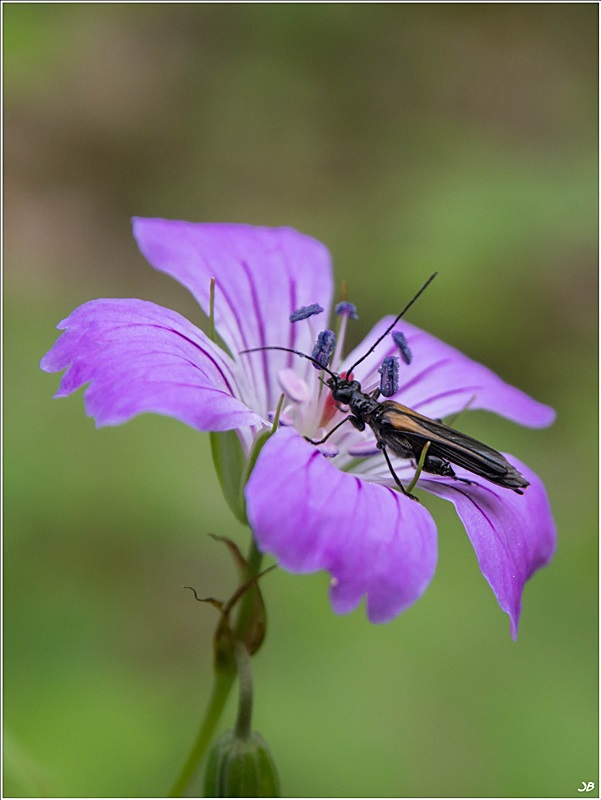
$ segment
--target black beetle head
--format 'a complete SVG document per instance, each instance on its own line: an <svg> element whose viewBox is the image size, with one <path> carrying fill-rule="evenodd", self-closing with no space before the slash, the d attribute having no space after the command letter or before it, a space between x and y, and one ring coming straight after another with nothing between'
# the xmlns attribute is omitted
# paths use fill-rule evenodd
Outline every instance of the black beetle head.
<svg viewBox="0 0 601 800"><path fill-rule="evenodd" d="M336 377L328 379L327 384L331 390L333 399L337 402L348 406L352 397L355 392L362 390L359 382L355 380L349 380L345 378Z"/></svg>

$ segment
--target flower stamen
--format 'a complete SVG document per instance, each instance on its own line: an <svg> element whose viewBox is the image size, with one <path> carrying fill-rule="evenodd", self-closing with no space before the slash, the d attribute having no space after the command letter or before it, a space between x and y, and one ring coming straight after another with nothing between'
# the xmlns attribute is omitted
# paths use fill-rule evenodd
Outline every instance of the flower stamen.
<svg viewBox="0 0 601 800"><path fill-rule="evenodd" d="M398 359L394 356L387 356L383 361L378 371L381 376L379 391L385 397L390 397L398 391L399 385L399 364Z"/></svg>
<svg viewBox="0 0 601 800"><path fill-rule="evenodd" d="M335 309L335 313L340 316L354 319L358 319L357 310L356 306L354 304L347 301L341 301L336 305Z"/></svg>
<svg viewBox="0 0 601 800"><path fill-rule="evenodd" d="M301 320L307 319L312 316L323 312L324 310L319 304L315 303L310 305L301 307L293 312L289 317L290 322L294 323Z"/></svg>
<svg viewBox="0 0 601 800"><path fill-rule="evenodd" d="M312 353L312 358L319 363L322 367L327 368L329 363L330 358L334 350L336 339L334 332L330 330L324 330L319 333L314 347ZM319 369L318 365L313 363L314 369Z"/></svg>
<svg viewBox="0 0 601 800"><path fill-rule="evenodd" d="M335 312L340 318L339 327L337 333L337 344L332 363L334 369L337 371L342 360L342 354L348 318L358 319L357 310L355 305L349 302L344 299L336 305ZM344 297L346 294L346 282L343 286Z"/></svg>
<svg viewBox="0 0 601 800"><path fill-rule="evenodd" d="M339 448L329 442L327 443L317 445L317 449L324 457L329 458L333 458L337 456L340 452Z"/></svg>
<svg viewBox="0 0 601 800"><path fill-rule="evenodd" d="M392 331L391 335L400 352L401 357L405 364L408 365L412 362L412 353L405 336L401 331Z"/></svg>

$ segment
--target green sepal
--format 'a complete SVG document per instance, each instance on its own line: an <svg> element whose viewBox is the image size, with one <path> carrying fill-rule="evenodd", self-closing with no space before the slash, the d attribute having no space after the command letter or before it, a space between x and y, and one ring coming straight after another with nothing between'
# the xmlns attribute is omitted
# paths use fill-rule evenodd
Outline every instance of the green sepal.
<svg viewBox="0 0 601 800"><path fill-rule="evenodd" d="M263 429L257 436L254 441L248 460L245 465L241 484L243 492L245 486L253 470L259 455L263 447L272 435L274 430L270 428L268 429Z"/></svg>
<svg viewBox="0 0 601 800"><path fill-rule="evenodd" d="M284 398L282 393L277 406L273 423L271 428L265 428L256 436L247 460L239 439L234 430L222 432L211 432L210 437L213 460L225 499L236 518L245 525L249 525L246 513L246 507L244 491L247 482L253 470L260 452L268 439L278 428L280 414Z"/></svg>
<svg viewBox="0 0 601 800"><path fill-rule="evenodd" d="M271 428L264 428L255 438L248 460L246 464L241 486L242 493L244 493L244 489L248 481L253 470L259 455L262 449L270 437L277 431L279 424L279 419L285 395L281 394L275 413L273 422Z"/></svg>
<svg viewBox="0 0 601 800"><path fill-rule="evenodd" d="M238 436L234 430L220 432L210 432L211 450L214 464L225 499L235 517L244 525L248 525L246 514L242 480L245 473L246 463L246 457Z"/></svg>
<svg viewBox="0 0 601 800"><path fill-rule="evenodd" d="M217 739L208 756L205 772L204 785L204 797L280 797L279 779L274 762L266 742L258 732L252 732L246 737L240 737L233 731L227 731Z"/></svg>
<svg viewBox="0 0 601 800"><path fill-rule="evenodd" d="M223 542L228 548L238 570L241 583L238 589L221 608L222 613L229 615L230 611L247 592L251 596L246 598L245 612L240 612L244 619L239 615L232 641L237 640L243 642L249 654L254 655L262 645L266 632L266 608L257 578L261 555L256 551L257 555L251 567L242 554L237 544L227 537L210 534L215 540Z"/></svg>

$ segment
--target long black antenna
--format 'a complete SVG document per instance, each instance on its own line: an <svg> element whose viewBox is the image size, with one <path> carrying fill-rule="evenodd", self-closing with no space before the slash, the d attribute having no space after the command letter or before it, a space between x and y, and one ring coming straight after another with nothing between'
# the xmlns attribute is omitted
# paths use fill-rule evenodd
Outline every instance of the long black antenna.
<svg viewBox="0 0 601 800"><path fill-rule="evenodd" d="M239 351L240 354L269 350L277 350L290 353L295 354L308 360L318 367L326 372L333 378L336 380L340 377L337 375L327 367L323 366L318 360L300 351L280 346L264 346L262 347L252 348Z"/></svg>
<svg viewBox="0 0 601 800"><path fill-rule="evenodd" d="M391 325L386 330L376 341L370 349L347 371L347 375L351 374L361 362L365 360L375 349L380 342L389 334L394 327L434 279L439 272L434 272L429 278L395 319Z"/></svg>

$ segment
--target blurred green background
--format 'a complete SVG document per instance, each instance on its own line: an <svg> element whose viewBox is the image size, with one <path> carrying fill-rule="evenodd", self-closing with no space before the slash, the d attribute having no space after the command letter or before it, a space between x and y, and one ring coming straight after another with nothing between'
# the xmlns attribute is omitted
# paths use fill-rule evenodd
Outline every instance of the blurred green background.
<svg viewBox="0 0 601 800"><path fill-rule="evenodd" d="M546 482L559 529L559 549L553 564L527 585L518 644L481 573L464 532L447 503L426 498L439 526L439 569L426 596L397 620L380 628L367 623L362 609L342 619L331 614L326 575L292 576L277 570L262 583L270 614L269 638L256 660L255 726L270 742L287 796L577 796L583 781L597 783L597 294L597 4L4 4L5 192L5 721L8 733L5 796L164 796L191 745L210 687L214 609L197 604L181 584L224 598L236 584L227 552L206 534L233 535L246 550L246 536L223 502L211 464L208 437L170 419L147 414L120 428L96 430L83 411L81 394L53 402L59 376L41 373L38 360L56 339L55 325L77 305L96 296L135 296L171 306L203 326L202 315L184 289L146 265L130 235L131 215L292 226L325 242L333 253L337 282L346 279L361 316L351 332L356 343L383 314L395 312L435 268L441 275L410 318L558 410L557 422L550 430L526 430L481 412L464 416L463 429L527 461ZM223 722L231 727L233 704Z"/></svg>

